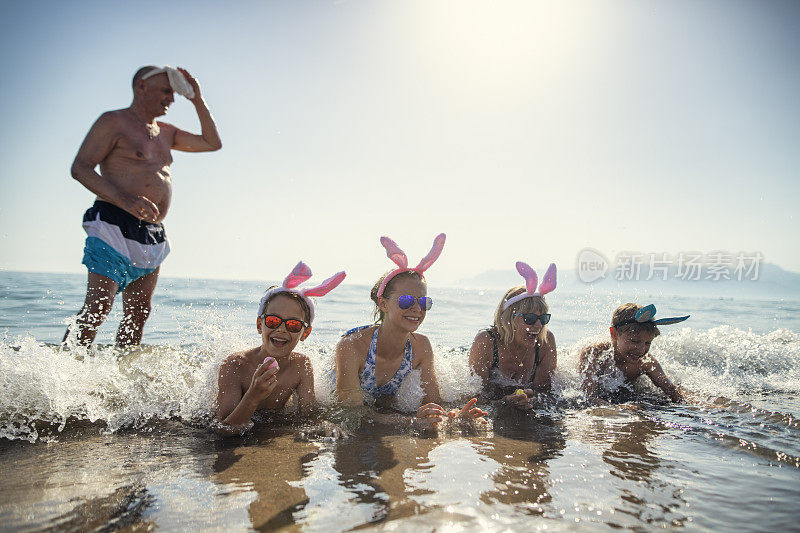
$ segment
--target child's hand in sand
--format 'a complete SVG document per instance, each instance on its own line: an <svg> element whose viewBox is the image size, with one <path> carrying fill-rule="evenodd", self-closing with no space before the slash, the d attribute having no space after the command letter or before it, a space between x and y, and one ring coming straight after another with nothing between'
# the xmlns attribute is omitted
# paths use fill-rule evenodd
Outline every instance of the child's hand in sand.
<svg viewBox="0 0 800 533"><path fill-rule="evenodd" d="M422 430L435 429L443 419L445 413L442 407L434 403L429 403L422 406L418 409L417 414L412 420L412 427Z"/></svg>
<svg viewBox="0 0 800 533"><path fill-rule="evenodd" d="M477 402L477 398L471 398L464 407L459 410L454 409L448 412L448 416L451 418L457 418L473 420L483 424L488 423L484 417L489 413L475 406Z"/></svg>

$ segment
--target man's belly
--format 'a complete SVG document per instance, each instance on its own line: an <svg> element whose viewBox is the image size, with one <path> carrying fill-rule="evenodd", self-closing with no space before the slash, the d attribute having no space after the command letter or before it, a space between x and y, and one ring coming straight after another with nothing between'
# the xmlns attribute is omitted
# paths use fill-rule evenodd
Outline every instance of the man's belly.
<svg viewBox="0 0 800 533"><path fill-rule="evenodd" d="M124 179L120 178L108 178L113 182L124 192L129 195L135 197L141 196L156 204L159 212L158 218L148 222L161 222L165 218L171 203L172 189L170 174L165 175L160 172L127 176ZM127 207L119 205L118 207L125 209ZM132 215L138 216L137 212Z"/></svg>

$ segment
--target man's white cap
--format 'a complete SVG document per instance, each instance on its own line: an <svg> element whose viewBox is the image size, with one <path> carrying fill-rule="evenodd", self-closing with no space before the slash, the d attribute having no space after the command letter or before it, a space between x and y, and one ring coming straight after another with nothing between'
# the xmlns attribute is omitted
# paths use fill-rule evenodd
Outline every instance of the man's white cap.
<svg viewBox="0 0 800 533"><path fill-rule="evenodd" d="M163 67L151 70L141 77L142 80L145 80L156 75L163 73L167 74L170 85L175 92L189 99L194 98L195 94L193 88L179 70L167 65Z"/></svg>

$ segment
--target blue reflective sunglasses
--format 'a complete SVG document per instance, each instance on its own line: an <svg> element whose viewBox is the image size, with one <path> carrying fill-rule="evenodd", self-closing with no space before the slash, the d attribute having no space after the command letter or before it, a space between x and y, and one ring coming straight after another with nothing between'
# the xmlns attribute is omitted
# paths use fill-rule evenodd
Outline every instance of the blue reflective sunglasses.
<svg viewBox="0 0 800 533"><path fill-rule="evenodd" d="M408 309L414 305L418 300L420 308L426 311L431 309L433 304L432 298L425 296L418 298L411 295L402 295L397 298L399 308L404 310Z"/></svg>

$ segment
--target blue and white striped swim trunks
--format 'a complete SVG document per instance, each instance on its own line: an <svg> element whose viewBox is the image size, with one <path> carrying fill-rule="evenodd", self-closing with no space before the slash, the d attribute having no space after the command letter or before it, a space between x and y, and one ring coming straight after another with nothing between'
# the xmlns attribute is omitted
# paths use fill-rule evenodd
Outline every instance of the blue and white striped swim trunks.
<svg viewBox="0 0 800 533"><path fill-rule="evenodd" d="M108 202L98 200L85 213L83 219L83 227L87 234L83 260L89 271L109 278L115 282L121 291L129 284L139 278L155 271L171 250L162 224L142 221L118 207Z"/></svg>

